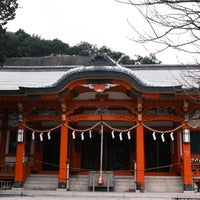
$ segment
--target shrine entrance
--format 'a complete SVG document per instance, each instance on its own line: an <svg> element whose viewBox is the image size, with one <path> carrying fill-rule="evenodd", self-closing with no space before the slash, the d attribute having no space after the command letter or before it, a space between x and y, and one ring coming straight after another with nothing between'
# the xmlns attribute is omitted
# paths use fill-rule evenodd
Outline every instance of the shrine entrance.
<svg viewBox="0 0 200 200"><path fill-rule="evenodd" d="M60 134L58 131L57 133L51 134L51 139L47 140L43 143L43 153L42 170L45 171L58 171L59 167L59 163L60 147Z"/></svg>
<svg viewBox="0 0 200 200"><path fill-rule="evenodd" d="M164 141L159 137L154 140L151 133L146 133L145 136L145 142L146 166L147 172L170 172L170 168L169 166L171 163L171 159L170 154L171 156L170 149L170 138L169 134L167 134L165 135L165 139Z"/></svg>
<svg viewBox="0 0 200 200"><path fill-rule="evenodd" d="M124 171L129 172L129 171L131 167L130 159L132 154L131 153L132 147L134 143L133 138L132 137L129 141L128 138L124 136L122 140L121 141L119 137L119 133L115 133L115 138L113 138L110 132L106 132L104 133L103 144L103 163L102 167L103 171ZM100 166L100 158L101 134L97 132L95 133L94 133L90 139L85 139L85 140L81 142L81 168L90 171L95 170L99 170Z"/></svg>

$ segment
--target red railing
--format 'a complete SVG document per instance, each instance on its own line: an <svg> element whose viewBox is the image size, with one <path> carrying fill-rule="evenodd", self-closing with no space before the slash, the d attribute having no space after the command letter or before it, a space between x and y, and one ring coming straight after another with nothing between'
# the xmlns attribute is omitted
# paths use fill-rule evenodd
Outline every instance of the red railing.
<svg viewBox="0 0 200 200"><path fill-rule="evenodd" d="M192 176L200 176L200 163L193 163L191 164L192 166Z"/></svg>
<svg viewBox="0 0 200 200"><path fill-rule="evenodd" d="M0 176L14 176L15 172L15 167L16 163L14 162L2 162L4 163L0 163Z"/></svg>
<svg viewBox="0 0 200 200"><path fill-rule="evenodd" d="M200 158L198 157L192 157L191 160L192 175L193 176L197 177L200 176Z"/></svg>
<svg viewBox="0 0 200 200"><path fill-rule="evenodd" d="M16 163L14 162L3 162L5 163L1 163L0 166L0 177L9 178L14 178L15 174L15 169ZM23 165L23 182L25 181L27 177L30 173L30 162L28 161L29 162L25 162Z"/></svg>
<svg viewBox="0 0 200 200"><path fill-rule="evenodd" d="M23 169L23 182L25 182L27 178L30 173L30 161L29 161L25 163L24 162Z"/></svg>

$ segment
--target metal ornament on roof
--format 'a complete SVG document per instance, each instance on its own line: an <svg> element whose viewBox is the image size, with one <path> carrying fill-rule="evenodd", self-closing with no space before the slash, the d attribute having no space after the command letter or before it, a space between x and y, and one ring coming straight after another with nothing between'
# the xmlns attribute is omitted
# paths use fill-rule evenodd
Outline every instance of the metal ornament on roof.
<svg viewBox="0 0 200 200"><path fill-rule="evenodd" d="M99 93L103 92L107 89L109 89L109 88L118 86L118 84L105 83L103 84L83 84L80 86L87 87L90 89L94 90L94 91Z"/></svg>

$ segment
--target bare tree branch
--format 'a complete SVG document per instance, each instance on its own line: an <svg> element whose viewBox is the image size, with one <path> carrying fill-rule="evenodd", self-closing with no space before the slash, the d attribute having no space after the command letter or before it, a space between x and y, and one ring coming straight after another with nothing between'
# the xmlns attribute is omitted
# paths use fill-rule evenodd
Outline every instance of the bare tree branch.
<svg viewBox="0 0 200 200"><path fill-rule="evenodd" d="M134 37L130 38L133 41L142 45L147 49L148 45L150 46L149 52L154 54L165 51L168 49L174 49L182 51L193 55L195 63L200 63L199 59L200 51L200 0L115 0L118 2L132 6L133 6L145 22L145 25L141 26L141 24L138 25L129 19L128 22L134 32ZM192 101L200 104L200 70L199 65L194 69L188 68L186 67L182 72L182 77L179 81L183 88L185 93L190 99ZM153 52L153 47L156 47Z"/></svg>
<svg viewBox="0 0 200 200"><path fill-rule="evenodd" d="M199 54L200 52L200 0L115 0L118 2L134 6L146 22L145 30L141 30L141 27L137 28L133 22L128 21L132 28L136 34L136 37L131 39L134 41L143 45L151 43L159 44L160 48L153 53L161 52L169 48L177 49L181 51L190 53Z"/></svg>

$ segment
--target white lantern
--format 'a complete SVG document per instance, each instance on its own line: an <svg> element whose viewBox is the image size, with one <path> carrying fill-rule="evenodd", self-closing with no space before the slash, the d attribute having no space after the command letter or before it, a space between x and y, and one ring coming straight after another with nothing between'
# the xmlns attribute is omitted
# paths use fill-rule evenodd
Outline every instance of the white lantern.
<svg viewBox="0 0 200 200"><path fill-rule="evenodd" d="M183 142L186 143L190 143L190 129L183 129Z"/></svg>
<svg viewBox="0 0 200 200"><path fill-rule="evenodd" d="M18 129L17 140L17 142L23 143L24 139L24 129Z"/></svg>

